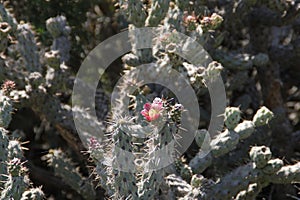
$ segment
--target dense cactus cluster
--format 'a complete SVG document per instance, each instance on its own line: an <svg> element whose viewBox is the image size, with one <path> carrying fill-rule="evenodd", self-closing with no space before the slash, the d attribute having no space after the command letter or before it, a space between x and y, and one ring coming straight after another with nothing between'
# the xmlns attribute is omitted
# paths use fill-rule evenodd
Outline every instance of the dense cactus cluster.
<svg viewBox="0 0 300 200"><path fill-rule="evenodd" d="M217 1L199 0L186 1L174 0L154 0L150 1L130 0L111 1L81 0L70 2L36 0L32 1L0 1L0 200L76 199L160 199L205 200L278 199L299 198L300 168L300 130L300 84L299 57L300 5L298 1L248 0ZM85 57L106 60L101 53L91 57L86 57L94 47L108 37L120 32L127 34L126 45L130 45L131 50L123 54L102 73L100 68L88 70L86 80L75 77ZM74 96L75 85L81 85L83 91L95 91L93 96ZM90 81L93 74L102 74L94 90ZM119 48L118 40L111 48ZM97 65L105 63L101 60Z"/></svg>
<svg viewBox="0 0 300 200"><path fill-rule="evenodd" d="M23 149L19 141L12 138L10 138L9 132L4 128L7 128L10 122L13 109L12 102L10 98L5 95L9 82L5 82L0 92L0 96L2 104L0 110L1 108L1 118L0 131L1 137L0 144L1 148L0 159L1 160L0 167L0 171L1 175L0 179L1 195L1 199L36 199L36 200L44 198L44 194L40 188L31 188L31 182L27 174L27 169L24 165L25 162L23 153Z"/></svg>

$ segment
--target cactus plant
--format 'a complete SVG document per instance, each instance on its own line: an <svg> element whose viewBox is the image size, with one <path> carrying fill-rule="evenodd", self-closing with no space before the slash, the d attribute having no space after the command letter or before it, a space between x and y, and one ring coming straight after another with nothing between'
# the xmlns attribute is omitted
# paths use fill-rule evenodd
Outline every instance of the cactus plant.
<svg viewBox="0 0 300 200"><path fill-rule="evenodd" d="M7 82L2 86L2 90L0 90L0 102L2 114L0 117L1 124L0 125L1 144L0 163L0 186L2 189L0 195L2 199L21 199L24 194L29 192L28 189L33 190L35 188L30 188L30 180L27 174L27 169L21 159L23 159L23 148L18 140L10 140L7 130L4 129L8 127L11 120L12 111L13 107L10 98L4 95L6 93L10 90L9 85L13 86L15 84L12 82ZM39 189L40 193L39 198L41 199L44 197L43 192ZM34 197L30 199L35 199Z"/></svg>
<svg viewBox="0 0 300 200"><path fill-rule="evenodd" d="M214 1L163 1L159 0L145 1L122 0L118 1L86 1L66 2L36 0L32 1L4 1L0 3L0 81L2 85L0 93L0 187L1 199L42 199L46 198L63 199L217 199L263 199L271 196L275 199L286 199L286 195L296 196L297 192L293 186L300 182L299 177L299 92L299 1L264 0ZM94 90L97 94L75 99L83 102L92 98L92 105L87 107L72 106L70 102L74 83L89 81L75 78L81 63L91 49L104 39L121 31L129 35L126 44L131 45L131 51L123 54L121 59L112 63L100 80L96 90L88 83L83 83L82 90ZM79 129L71 116L77 116L87 137L78 136ZM192 131L182 123L187 119L196 124L196 131ZM184 139L191 139L186 151L180 151ZM199 109L202 115L188 118L190 112ZM222 92L214 83L224 85L226 97L222 98ZM176 95L178 91L185 94L184 102ZM189 97L187 85L191 87L195 96ZM174 77L171 72L178 72L184 81ZM161 76L168 85L158 83ZM197 104L190 110L184 107ZM155 30L148 34L145 30ZM90 108L95 108L95 116ZM117 44L111 48L120 48ZM99 73L92 70L87 73Z"/></svg>

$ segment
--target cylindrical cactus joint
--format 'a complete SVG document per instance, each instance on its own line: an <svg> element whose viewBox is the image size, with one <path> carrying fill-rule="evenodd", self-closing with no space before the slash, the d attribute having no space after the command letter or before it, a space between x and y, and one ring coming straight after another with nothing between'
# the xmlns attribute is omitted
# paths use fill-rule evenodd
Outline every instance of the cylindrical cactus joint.
<svg viewBox="0 0 300 200"><path fill-rule="evenodd" d="M204 84L206 84L206 83L215 81L215 80L219 75L222 70L223 70L223 66L219 63L215 61L214 61L212 62L211 62L205 70L200 74L199 75L203 80Z"/></svg>
<svg viewBox="0 0 300 200"><path fill-rule="evenodd" d="M55 69L58 69L60 65L60 55L58 50L52 50L50 51L45 53L45 62L51 67Z"/></svg>
<svg viewBox="0 0 300 200"><path fill-rule="evenodd" d="M274 116L273 112L272 112L267 108L264 106L262 107L258 110L253 118L253 121L256 127L261 126L268 124L270 121Z"/></svg>
<svg viewBox="0 0 300 200"><path fill-rule="evenodd" d="M195 141L200 149L202 146L204 141L210 139L208 138L209 136L209 132L205 129L201 129L197 131L195 135Z"/></svg>
<svg viewBox="0 0 300 200"><path fill-rule="evenodd" d="M272 174L278 171L284 164L282 160L278 158L277 159L273 159L269 160L266 166L262 169L265 174Z"/></svg>
<svg viewBox="0 0 300 200"><path fill-rule="evenodd" d="M260 169L266 166L269 160L271 159L272 155L272 154L269 148L265 146L259 146L255 147L252 147L249 154L251 159L255 164L256 168Z"/></svg>
<svg viewBox="0 0 300 200"><path fill-rule="evenodd" d="M7 128L12 118L11 119L11 114L13 110L13 107L10 98L4 95L0 92L0 127L2 127Z"/></svg>
<svg viewBox="0 0 300 200"><path fill-rule="evenodd" d="M8 158L8 154L7 150L9 143L9 138L7 136L7 131L3 128L0 127L0 162L0 188L2 188L4 184L4 181L8 178L4 176L8 174L7 166L7 164L6 162Z"/></svg>
<svg viewBox="0 0 300 200"><path fill-rule="evenodd" d="M22 159L23 157L23 152L20 142L16 140L10 140L9 143L7 151L8 151L8 158L10 159L17 158Z"/></svg>
<svg viewBox="0 0 300 200"><path fill-rule="evenodd" d="M23 168L21 160L18 158L14 158L7 163L8 167L9 174L14 177L17 176L18 176L23 173L25 168Z"/></svg>
<svg viewBox="0 0 300 200"><path fill-rule="evenodd" d="M218 157L223 155L235 149L239 141L239 137L237 133L233 131L226 129L225 131L218 135L218 137L212 140L211 144L212 154L214 157Z"/></svg>
<svg viewBox="0 0 300 200"><path fill-rule="evenodd" d="M236 126L234 130L235 132L239 134L240 138L241 139L245 139L252 135L252 134L255 130L255 126L253 122L251 121L246 120Z"/></svg>
<svg viewBox="0 0 300 200"><path fill-rule="evenodd" d="M225 110L224 118L225 116L224 120L226 127L230 130L232 130L238 125L241 118L241 112L239 108L237 107L227 107Z"/></svg>
<svg viewBox="0 0 300 200"><path fill-rule="evenodd" d="M56 38L63 35L66 36L70 35L71 29L67 24L66 17L64 16L56 16L58 17L50 18L46 21L46 27L49 32L52 36L54 38Z"/></svg>

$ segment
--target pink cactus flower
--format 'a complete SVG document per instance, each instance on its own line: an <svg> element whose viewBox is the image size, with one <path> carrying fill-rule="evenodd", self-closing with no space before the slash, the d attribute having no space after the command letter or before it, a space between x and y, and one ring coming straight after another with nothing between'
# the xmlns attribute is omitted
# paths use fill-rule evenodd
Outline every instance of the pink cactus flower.
<svg viewBox="0 0 300 200"><path fill-rule="evenodd" d="M142 107L144 108L141 112L141 113L145 118L146 120L150 122L155 120L159 118L163 109L163 101L159 98L155 98L152 103L153 104L147 103Z"/></svg>

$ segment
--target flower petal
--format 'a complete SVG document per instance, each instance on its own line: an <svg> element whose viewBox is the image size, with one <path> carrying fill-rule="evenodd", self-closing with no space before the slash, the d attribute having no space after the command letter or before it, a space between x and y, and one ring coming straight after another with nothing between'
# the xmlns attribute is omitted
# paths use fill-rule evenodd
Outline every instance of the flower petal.
<svg viewBox="0 0 300 200"><path fill-rule="evenodd" d="M151 117L149 116L145 116L146 120L150 122L151 121L152 121Z"/></svg>
<svg viewBox="0 0 300 200"><path fill-rule="evenodd" d="M145 103L143 107L145 110L149 111L151 107L151 104L149 103Z"/></svg>
<svg viewBox="0 0 300 200"><path fill-rule="evenodd" d="M148 111L144 109L144 111L143 109L140 113L145 117L149 116L149 112Z"/></svg>

